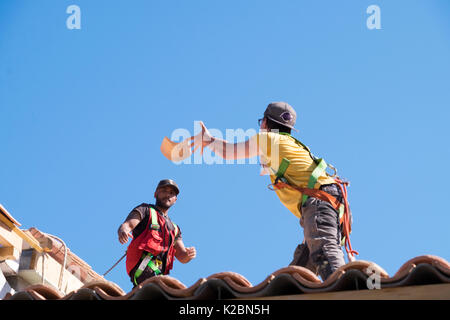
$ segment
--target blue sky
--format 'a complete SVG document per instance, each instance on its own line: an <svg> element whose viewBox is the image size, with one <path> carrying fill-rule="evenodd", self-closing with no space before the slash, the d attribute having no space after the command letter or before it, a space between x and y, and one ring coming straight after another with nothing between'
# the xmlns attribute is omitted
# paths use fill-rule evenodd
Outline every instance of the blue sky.
<svg viewBox="0 0 450 320"><path fill-rule="evenodd" d="M189 286L199 279L221 271L236 271L256 285L272 272L289 264L296 245L304 239L298 221L267 188L268 177L260 177L258 165L175 165L162 156L159 149L162 139L180 127L193 132L194 121L201 120L209 127L220 130L257 128L257 121L270 101L288 101L298 113L296 136L311 148L314 154L334 164L342 177L350 180L349 197L354 217L352 244L360 253L359 259L373 261L385 269L391 276L409 259L422 254L433 254L448 260L450 256L447 166L450 162L449 138L450 96L448 76L450 72L450 4L447 0L393 1L370 0L334 1L206 1L171 1L1 0L0 5L0 201L25 228L34 227L62 238L73 251L102 275L124 252L127 247L118 243L116 230L131 209L142 202L153 202L153 193L158 180L173 178L181 188L178 201L168 214L182 229L185 245L197 247L197 258L187 265L176 262L171 275ZM128 291L132 288L123 262L106 277ZM66 8L73 3L81 8L81 30L68 30ZM369 30L366 25L368 5L377 4L381 10L381 30Z"/></svg>

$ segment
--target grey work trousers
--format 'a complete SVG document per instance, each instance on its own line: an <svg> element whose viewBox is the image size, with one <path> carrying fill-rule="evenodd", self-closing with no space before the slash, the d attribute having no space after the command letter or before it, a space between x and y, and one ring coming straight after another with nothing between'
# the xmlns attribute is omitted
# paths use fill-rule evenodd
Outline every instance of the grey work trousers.
<svg viewBox="0 0 450 320"><path fill-rule="evenodd" d="M341 241L341 229L339 221L339 213L327 202L313 197L309 197L301 208L302 216L300 220L300 224L304 230L304 240L302 244L298 245L294 253L294 258L290 264L304 267L319 275L324 281L335 271L340 267L345 264L344 255L340 245ZM340 188L334 184L322 185L320 189L332 195L342 202L342 194Z"/></svg>

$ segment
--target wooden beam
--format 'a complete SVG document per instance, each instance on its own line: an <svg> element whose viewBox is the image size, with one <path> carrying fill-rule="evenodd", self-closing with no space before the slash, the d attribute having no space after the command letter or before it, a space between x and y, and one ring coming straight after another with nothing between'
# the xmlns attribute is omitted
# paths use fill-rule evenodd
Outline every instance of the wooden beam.
<svg viewBox="0 0 450 320"><path fill-rule="evenodd" d="M20 250L22 249L22 247L23 239L16 234L10 227L1 221L0 222L0 244L4 247L14 247Z"/></svg>
<svg viewBox="0 0 450 320"><path fill-rule="evenodd" d="M21 226L21 225L18 221L14 219L10 213L0 204L0 214L4 215L9 220L15 225L17 226Z"/></svg>
<svg viewBox="0 0 450 320"><path fill-rule="evenodd" d="M4 230L8 230L12 233L14 233L27 242L32 248L41 253L41 252L48 251L43 249L35 238L27 234L23 231L16 227L17 226L6 217L2 214L0 214L0 221L4 227L0 227L0 231ZM0 240L1 242L1 238L0 236Z"/></svg>
<svg viewBox="0 0 450 320"><path fill-rule="evenodd" d="M0 260L18 260L20 256L21 250L18 249L14 247L1 247L0 250Z"/></svg>
<svg viewBox="0 0 450 320"><path fill-rule="evenodd" d="M436 284L399 287L370 290L354 290L319 293L300 294L296 295L286 295L255 298L249 298L252 300L329 300L410 300L450 300L450 283L446 283L442 284Z"/></svg>

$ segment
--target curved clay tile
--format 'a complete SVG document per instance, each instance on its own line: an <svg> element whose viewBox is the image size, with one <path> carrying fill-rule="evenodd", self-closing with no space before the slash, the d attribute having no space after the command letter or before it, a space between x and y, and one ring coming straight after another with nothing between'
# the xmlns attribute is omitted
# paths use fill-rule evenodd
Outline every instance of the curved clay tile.
<svg viewBox="0 0 450 320"><path fill-rule="evenodd" d="M95 292L94 290L87 288L81 288L81 289L74 291L67 300L99 300L99 298Z"/></svg>
<svg viewBox="0 0 450 320"><path fill-rule="evenodd" d="M133 295L131 291L130 293L118 296L119 295L111 295L109 294L104 290L100 287L96 286L92 288L99 297L103 300L127 300Z"/></svg>
<svg viewBox="0 0 450 320"><path fill-rule="evenodd" d="M394 278L397 276L406 274L410 272L415 266L421 263L426 263L435 266L439 266L439 269L445 272L450 273L450 263L449 263L444 259L437 256L431 255L423 255L411 259L404 263L397 272L394 276Z"/></svg>
<svg viewBox="0 0 450 320"><path fill-rule="evenodd" d="M437 269L444 274L450 277L450 268L446 267L443 266L439 264L439 265L436 266Z"/></svg>
<svg viewBox="0 0 450 320"><path fill-rule="evenodd" d="M340 271L357 270L358 270L368 275L370 275L373 273L368 273L368 269L369 267L379 274L381 278L389 278L389 276L387 272L382 268L380 266L373 262L362 260L358 260L356 261L350 262L341 267L334 272Z"/></svg>
<svg viewBox="0 0 450 320"><path fill-rule="evenodd" d="M251 287L252 285L245 277L240 274L235 272L231 272L227 271L228 272L221 272L213 274L206 278L207 280L214 279L223 279L227 278L232 281L236 284L243 287Z"/></svg>
<svg viewBox="0 0 450 320"><path fill-rule="evenodd" d="M402 265L402 266L392 278L380 267L373 262L361 260L348 263L337 270L325 281L321 282L317 276L308 269L297 266L290 266L277 270L256 286L252 286L246 278L236 272L222 272L211 275L207 278L202 278L188 288L181 282L169 276L161 276L149 278L126 295L116 284L106 281L95 281L87 284L78 290L71 292L64 297L56 290L46 285L39 285L29 286L23 291L8 295L3 299L20 300L51 300L55 299L72 300L102 300L169 299L212 299L248 297L265 297L307 293L330 292L345 290L358 290L358 284L364 283L367 277L371 275L369 267L380 274L382 287L386 288L399 287L427 283L450 283L450 264L444 259L430 255L414 257ZM206 283L212 279L211 283Z"/></svg>
<svg viewBox="0 0 450 320"><path fill-rule="evenodd" d="M49 299L48 299L37 292L33 290L29 290L27 291L34 301L35 300L51 300Z"/></svg>
<svg viewBox="0 0 450 320"><path fill-rule="evenodd" d="M275 277L283 273L292 274L290 275L296 274L306 280L310 282L317 283L321 283L320 279L310 270L306 268L299 266L289 266L280 269L272 273Z"/></svg>
<svg viewBox="0 0 450 320"><path fill-rule="evenodd" d="M272 274L267 277L262 282L255 286L249 286L251 287L246 286L242 286L233 281L229 278L225 277L224 280L233 290L239 293L246 294L254 293L262 290L275 278Z"/></svg>
<svg viewBox="0 0 450 320"><path fill-rule="evenodd" d="M302 286L311 288L322 287L323 285L320 279L310 270L306 268L298 266L287 266L289 267L282 268L276 271L272 274L274 278L281 274L289 274L296 282Z"/></svg>
<svg viewBox="0 0 450 320"><path fill-rule="evenodd" d="M238 293L243 294L249 294L258 292L262 290L275 278L275 274L271 274L265 278L262 282L255 286L252 286L250 282L246 278L241 275L237 273L231 272L220 272L222 273L217 273L210 276L206 279L220 279L227 283L231 288Z"/></svg>
<svg viewBox="0 0 450 320"><path fill-rule="evenodd" d="M411 264L405 264L397 271L393 277L385 279L381 279L381 283L386 285L387 284L391 283L398 282L407 277L416 267L416 266L417 265L409 263Z"/></svg>
<svg viewBox="0 0 450 320"><path fill-rule="evenodd" d="M24 291L37 293L42 297L45 299L49 300L53 300L60 299L63 297L58 291L47 285L43 284L39 284L35 285L32 285L25 288Z"/></svg>
<svg viewBox="0 0 450 320"><path fill-rule="evenodd" d="M176 289L168 286L163 282L159 283L160 288L164 290L165 292L171 296L178 298L185 298L193 296L195 292L201 285L207 281L205 278L201 278L195 283L191 286L187 288L180 289Z"/></svg>
<svg viewBox="0 0 450 320"><path fill-rule="evenodd" d="M19 291L21 292L17 292L13 295L9 296L7 300L33 300L33 299L32 295L28 292L24 291Z"/></svg>
<svg viewBox="0 0 450 320"><path fill-rule="evenodd" d="M92 281L82 286L82 288L95 289L96 287L101 288L104 292L110 296L114 296L115 297L120 296L124 296L126 293L118 286L112 282L108 281Z"/></svg>
<svg viewBox="0 0 450 320"><path fill-rule="evenodd" d="M144 280L143 285L142 284L134 288L139 288L136 290L133 289L132 293L133 293L129 298L129 300L171 300L172 297L166 293L163 289L161 289L160 283L148 282L146 284Z"/></svg>
<svg viewBox="0 0 450 320"><path fill-rule="evenodd" d="M186 289L187 287L181 282L177 279L167 275L160 275L162 276L157 276L147 279L141 283L140 282L139 286L143 286L146 284L155 282L155 283L159 284L163 283L166 287L169 287L175 289Z"/></svg>
<svg viewBox="0 0 450 320"><path fill-rule="evenodd" d="M130 298L133 297L149 284L155 284L159 288L165 292L171 293L175 295L179 294L180 296L185 294L183 290L187 292L191 291L183 283L176 279L172 277L165 275L160 276L155 276L147 279L133 288L132 291L125 295ZM197 281L198 282L201 280Z"/></svg>
<svg viewBox="0 0 450 320"><path fill-rule="evenodd" d="M72 298L73 294L74 296L75 291L73 291L69 293L59 300L75 300L73 299Z"/></svg>

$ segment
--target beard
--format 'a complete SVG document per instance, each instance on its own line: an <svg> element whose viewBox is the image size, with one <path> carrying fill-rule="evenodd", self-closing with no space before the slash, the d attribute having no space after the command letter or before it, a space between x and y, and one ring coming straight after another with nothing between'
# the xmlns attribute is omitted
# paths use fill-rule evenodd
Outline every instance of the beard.
<svg viewBox="0 0 450 320"><path fill-rule="evenodd" d="M160 208L166 210L170 208L171 206L171 204L169 204L169 205L157 198L156 201L155 205Z"/></svg>

